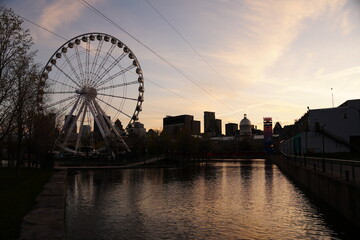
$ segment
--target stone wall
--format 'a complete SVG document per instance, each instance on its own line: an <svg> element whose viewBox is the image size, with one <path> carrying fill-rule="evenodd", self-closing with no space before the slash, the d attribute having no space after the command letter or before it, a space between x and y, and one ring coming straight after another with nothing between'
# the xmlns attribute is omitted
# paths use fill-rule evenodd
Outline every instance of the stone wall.
<svg viewBox="0 0 360 240"><path fill-rule="evenodd" d="M285 158L279 155L280 156L272 156L271 159L284 173L317 199L346 220L358 227L360 227L360 184L343 180L317 171L287 162Z"/></svg>

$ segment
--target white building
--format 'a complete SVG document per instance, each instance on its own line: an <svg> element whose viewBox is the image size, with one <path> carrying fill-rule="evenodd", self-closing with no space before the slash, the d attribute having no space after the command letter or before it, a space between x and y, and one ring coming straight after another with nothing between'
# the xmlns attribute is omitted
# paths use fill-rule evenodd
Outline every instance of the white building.
<svg viewBox="0 0 360 240"><path fill-rule="evenodd" d="M338 107L334 108L330 108L309 110L300 120L295 123L293 130L294 131L293 136L280 144L280 148L284 153L289 154L302 155L308 153L329 153L342 152L359 151L360 147L360 99L355 100L349 100L345 102Z"/></svg>
<svg viewBox="0 0 360 240"><path fill-rule="evenodd" d="M244 114L244 118L240 121L240 136L251 136L252 132L252 130L251 121L248 119L246 114Z"/></svg>

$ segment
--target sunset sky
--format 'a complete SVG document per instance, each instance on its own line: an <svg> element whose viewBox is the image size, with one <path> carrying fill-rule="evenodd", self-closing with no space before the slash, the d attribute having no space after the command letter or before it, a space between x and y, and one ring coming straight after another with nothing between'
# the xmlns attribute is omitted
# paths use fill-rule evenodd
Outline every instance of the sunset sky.
<svg viewBox="0 0 360 240"><path fill-rule="evenodd" d="M206 0L86 0L105 15L188 76L193 82L178 72L127 34L106 21L83 5L80 0L6 0L1 2L12 9L18 14L68 39L87 32L103 32L113 35L128 45L136 55L142 67L145 79L145 100L139 121L144 123L146 128L161 129L163 116L170 115L190 114L203 123L203 111L214 111L217 118L222 119L223 126L229 122L239 123L245 113L254 125L262 129L262 117L272 117L274 122L278 121L283 125L291 124L307 111L307 106L311 109L332 107L332 93L335 107L347 100L360 98L360 1L356 0L272 0ZM63 44L64 40L24 21L24 27L29 28L34 41L34 49L38 50L36 61L45 64L57 48ZM162 15L171 25L166 22L158 13Z"/></svg>

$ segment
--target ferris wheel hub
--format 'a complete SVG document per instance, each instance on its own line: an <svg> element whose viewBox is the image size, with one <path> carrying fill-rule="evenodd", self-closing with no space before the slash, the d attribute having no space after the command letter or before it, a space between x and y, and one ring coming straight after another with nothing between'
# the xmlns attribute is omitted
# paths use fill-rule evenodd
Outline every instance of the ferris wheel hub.
<svg viewBox="0 0 360 240"><path fill-rule="evenodd" d="M91 87L84 86L84 87L79 90L78 88L75 92L80 95L84 96L93 100L94 99L96 98L97 94L97 90L95 88Z"/></svg>

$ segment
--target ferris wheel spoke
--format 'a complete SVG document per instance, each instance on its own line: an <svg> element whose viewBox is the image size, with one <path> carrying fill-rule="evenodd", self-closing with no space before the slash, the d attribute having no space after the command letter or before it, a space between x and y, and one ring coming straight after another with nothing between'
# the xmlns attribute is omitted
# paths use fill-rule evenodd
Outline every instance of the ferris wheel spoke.
<svg viewBox="0 0 360 240"><path fill-rule="evenodd" d="M98 81L98 77L101 71L104 67L104 66L108 60L109 57L114 49L116 45L114 44L112 44L110 48L108 50L105 56L102 60L102 61L97 69L96 73L94 74L94 78L92 80L93 84L94 83Z"/></svg>
<svg viewBox="0 0 360 240"><path fill-rule="evenodd" d="M128 146L125 142L116 128L115 128L113 123L106 117L104 118L109 126L110 129L108 130L110 131L112 130L118 138L118 139L121 143L126 149L129 153L130 151L130 150ZM106 114L99 104L94 99L93 101L95 108L102 114L100 115L106 116Z"/></svg>
<svg viewBox="0 0 360 240"><path fill-rule="evenodd" d="M79 50L77 45L75 43L75 51L78 67L80 71L81 81L80 80L81 84L85 84L84 83L85 78L83 68L81 61Z"/></svg>
<svg viewBox="0 0 360 240"><path fill-rule="evenodd" d="M75 103L71 109L68 115L71 116L73 115L73 113L77 107L78 104L80 100L80 96L76 99ZM60 132L61 133L65 130L70 122L70 118L66 119L64 124ZM58 138L56 141L57 143L60 137L60 134Z"/></svg>
<svg viewBox="0 0 360 240"><path fill-rule="evenodd" d="M60 115L71 106L75 106L73 105L77 100L78 99L74 99L71 101L56 113L59 115Z"/></svg>
<svg viewBox="0 0 360 240"><path fill-rule="evenodd" d="M83 113L81 121L79 131L79 135L78 133L75 149L75 151L77 151L80 145L82 133L83 131L83 126L87 111L87 104L85 104L85 109Z"/></svg>
<svg viewBox="0 0 360 240"><path fill-rule="evenodd" d="M121 96L113 95L111 94L97 93L97 95L107 96L112 97L123 99L129 100L138 101L138 99L125 97Z"/></svg>
<svg viewBox="0 0 360 240"><path fill-rule="evenodd" d="M100 82L99 81L96 85L96 87L99 87L114 79L119 76L129 71L136 66L132 65L131 65L126 68L116 73Z"/></svg>
<svg viewBox="0 0 360 240"><path fill-rule="evenodd" d="M65 59L71 70L75 76L79 83L80 81L81 83L81 78L79 76L72 63L68 57L66 53L63 54Z"/></svg>
<svg viewBox="0 0 360 240"><path fill-rule="evenodd" d="M89 59L90 57L90 41L91 43L90 38L86 43L86 49L85 47L86 52L85 63L85 83L87 83L88 85L90 76L89 70L90 66L89 67L90 63Z"/></svg>
<svg viewBox="0 0 360 240"><path fill-rule="evenodd" d="M72 122L70 127L67 132L63 143L63 146L66 146L68 140L78 120L78 119L82 112L85 105L85 101L84 100L76 116L75 115L75 119ZM70 115L69 117L70 119L72 115Z"/></svg>
<svg viewBox="0 0 360 240"><path fill-rule="evenodd" d="M136 81L124 83L120 84L112 85L106 87L98 88L97 91L106 90L106 89L115 88L126 86L132 85L134 84L138 84L138 83L137 79Z"/></svg>
<svg viewBox="0 0 360 240"><path fill-rule="evenodd" d="M94 60L93 60L90 72L91 73L90 80L91 78L90 82L93 82L93 78L95 77L95 68L97 64L98 59L101 51L102 47L104 41L102 40L100 41L99 41L95 55Z"/></svg>
<svg viewBox="0 0 360 240"><path fill-rule="evenodd" d="M44 92L44 94L72 94L76 92L74 91L61 91L57 92Z"/></svg>
<svg viewBox="0 0 360 240"><path fill-rule="evenodd" d="M77 88L68 84L61 82L58 81L54 79L49 78L48 80L49 80L62 85L65 86L72 88L76 90Z"/></svg>
<svg viewBox="0 0 360 240"><path fill-rule="evenodd" d="M109 143L106 135L104 131L103 126L105 126L105 125L100 123L100 120L102 123L104 119L102 118L98 118L98 115L102 115L98 113L96 113L96 109L94 107L91 103L92 102L87 102L89 109L98 128L99 129L102 136L104 140L106 146L108 147L109 145Z"/></svg>
<svg viewBox="0 0 360 240"><path fill-rule="evenodd" d="M60 68L56 65L53 65L61 72L69 79L76 85L79 87L81 86L72 78Z"/></svg>
<svg viewBox="0 0 360 240"><path fill-rule="evenodd" d="M96 97L96 99L97 99L101 102L112 108L118 112L119 112L124 115L130 118L131 118L133 117L125 113L119 109L106 102L101 99Z"/></svg>
<svg viewBox="0 0 360 240"><path fill-rule="evenodd" d="M128 54L124 52L114 61L104 70L103 71L99 77L98 76L96 83L95 81L95 86L102 78L103 80L103 77L121 61L121 60Z"/></svg>
<svg viewBox="0 0 360 240"><path fill-rule="evenodd" d="M62 99L49 105L46 105L45 108L48 108L53 107L57 105L68 101L77 97L77 95L73 95L73 96L68 97L64 99Z"/></svg>

